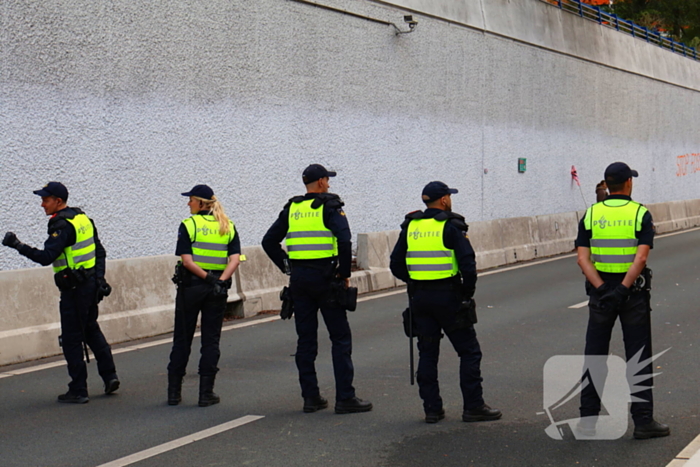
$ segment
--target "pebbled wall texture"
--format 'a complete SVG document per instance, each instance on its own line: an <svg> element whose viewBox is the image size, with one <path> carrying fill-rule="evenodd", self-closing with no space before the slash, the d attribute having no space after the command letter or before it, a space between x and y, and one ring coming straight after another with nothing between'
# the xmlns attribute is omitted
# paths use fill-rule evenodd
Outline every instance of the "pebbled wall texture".
<svg viewBox="0 0 700 467"><path fill-rule="evenodd" d="M346 211L354 233L397 229L405 213L419 208L422 185L437 178L461 190L453 199L454 208L471 222L581 210L594 201L594 189L608 163L621 159L640 171L633 197L644 204L700 198L700 64L565 13L536 0L395 1L323 0L319 3L406 28L402 15L411 12L419 23L412 34L396 35L392 26L291 0L180 0L163 3L140 0L89 1L85 0L5 0L0 6L0 233L13 229L23 242L38 246L45 238L46 219L34 191L50 180L61 180L71 190L69 204L82 207L95 221L110 259L174 253L178 223L189 214L182 192L201 182L212 186L239 229L243 245L257 245L287 199L303 192L300 173L307 164L317 161L338 172L331 186L347 202ZM0 248L0 271L35 266L10 249ZM571 165L577 168L584 191L571 182ZM518 174L517 158L527 158L527 172Z"/></svg>

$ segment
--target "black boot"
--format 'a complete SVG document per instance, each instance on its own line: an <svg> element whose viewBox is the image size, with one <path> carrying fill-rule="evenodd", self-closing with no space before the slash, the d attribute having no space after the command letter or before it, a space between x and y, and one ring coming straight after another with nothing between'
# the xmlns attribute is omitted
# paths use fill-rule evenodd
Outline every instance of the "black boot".
<svg viewBox="0 0 700 467"><path fill-rule="evenodd" d="M215 375L200 375L200 385L199 400L198 405L201 407L205 407L210 406L216 404L220 402L219 396L213 392L213 390L215 379Z"/></svg>
<svg viewBox="0 0 700 467"><path fill-rule="evenodd" d="M183 376L179 375L172 374L168 374L168 386L167 393L168 405L177 405L182 401L181 395L181 391Z"/></svg>

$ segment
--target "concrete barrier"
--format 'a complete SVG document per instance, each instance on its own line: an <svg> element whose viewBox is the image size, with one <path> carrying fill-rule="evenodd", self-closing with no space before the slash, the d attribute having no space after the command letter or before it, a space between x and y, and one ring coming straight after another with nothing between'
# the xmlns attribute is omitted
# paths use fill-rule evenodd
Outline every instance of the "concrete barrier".
<svg viewBox="0 0 700 467"><path fill-rule="evenodd" d="M288 284L289 280L287 276L280 271L268 257L260 246L244 247L241 252L246 256L247 260L241 263L235 276L235 280L239 288L243 305L242 310L242 316L246 317L253 316L263 310L279 309L280 305L279 294L283 286Z"/></svg>
<svg viewBox="0 0 700 467"><path fill-rule="evenodd" d="M171 255L108 260L107 279L113 287L113 293L101 303L99 322L109 341L115 343L164 333L172 331L176 288L170 280L178 258ZM4 306L0 311L0 365L20 362L61 353L57 338L60 333L58 306L59 294L53 283L51 269L47 267L0 272L0 292ZM470 224L469 235L476 252L477 264L480 270L513 263L573 251L578 222L585 212L580 211L529 217L501 219ZM262 311L280 309L279 292L288 282L288 277L280 272L259 246L242 248L247 259L236 272L229 296L229 307L237 316L250 317ZM401 281L395 279L389 270L389 256L399 236L399 230L359 234L357 241L357 262L361 270L353 272L351 283L361 294L389 289L402 285ZM648 205L660 233L700 226L700 199Z"/></svg>
<svg viewBox="0 0 700 467"><path fill-rule="evenodd" d="M689 221L691 227L695 227L700 226L700 199L696 199L692 200L686 200L686 209Z"/></svg>

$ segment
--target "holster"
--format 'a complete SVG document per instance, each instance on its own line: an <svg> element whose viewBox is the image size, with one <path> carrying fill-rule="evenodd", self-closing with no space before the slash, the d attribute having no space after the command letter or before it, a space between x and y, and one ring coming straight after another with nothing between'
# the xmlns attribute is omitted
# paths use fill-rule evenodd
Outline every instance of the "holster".
<svg viewBox="0 0 700 467"><path fill-rule="evenodd" d="M175 267L174 274L171 279L174 284L178 286L187 286L191 285L192 279L192 274L181 264L183 263L178 262Z"/></svg>
<svg viewBox="0 0 700 467"><path fill-rule="evenodd" d="M59 289L61 291L67 291L75 288L94 275L94 269L86 270L82 267L75 269L66 268L54 274L54 280L55 284Z"/></svg>
<svg viewBox="0 0 700 467"><path fill-rule="evenodd" d="M415 319L411 322L412 315L410 312L410 308L406 308L402 313L403 325L404 331L406 336L410 338L411 337L418 337L417 329Z"/></svg>
<svg viewBox="0 0 700 467"><path fill-rule="evenodd" d="M451 330L456 330L469 328L478 322L476 311L476 302L472 299L468 299L463 301L462 301L455 315L455 324Z"/></svg>
<svg viewBox="0 0 700 467"><path fill-rule="evenodd" d="M329 302L338 306L344 310L351 311L355 311L357 306L357 301L358 289L355 287L345 287L345 281L342 279L335 279L331 281Z"/></svg>

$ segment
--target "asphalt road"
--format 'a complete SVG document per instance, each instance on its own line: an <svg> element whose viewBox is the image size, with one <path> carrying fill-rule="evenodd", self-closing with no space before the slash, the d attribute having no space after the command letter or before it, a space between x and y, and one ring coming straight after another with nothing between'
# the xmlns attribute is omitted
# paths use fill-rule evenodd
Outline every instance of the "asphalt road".
<svg viewBox="0 0 700 467"><path fill-rule="evenodd" d="M55 397L66 389L67 375L64 365L0 379L0 466L98 466L249 415L265 417L138 462L135 466L315 466L664 466L700 433L699 379L700 229L658 239L649 259L654 272L653 307L654 352L672 348L654 364L662 374L655 379L656 419L671 425L671 437L641 441L632 439L632 422L622 439L607 441L552 440L543 432L550 422L543 412L543 366L551 356L582 354L588 308L568 308L585 300L583 280L573 256L482 273L476 290L480 321L477 330L484 355L482 366L486 402L504 411L501 421L469 424L461 422L461 398L458 385L458 360L448 341L444 339L439 378L448 417L436 425L425 425L417 387L409 385L408 340L403 334L399 315L407 303L403 293L363 301L350 317L354 338L355 385L359 397L371 400L376 409L366 414L337 415L332 412L334 389L327 332L320 327L320 353L317 365L322 393L331 400L331 408L314 414L304 414L294 365L295 335L291 322L272 321L226 331L222 338L222 355L216 389L223 403L207 408L197 408L196 361L191 361L183 390L183 404L171 408L165 402L168 343L122 353L115 357L122 384L117 395L103 397L94 362L89 365L91 402L81 406L55 403ZM624 356L619 324L613 335L612 353ZM0 369L1 373L49 362L58 358ZM118 349L150 342L146 340L114 346Z"/></svg>

